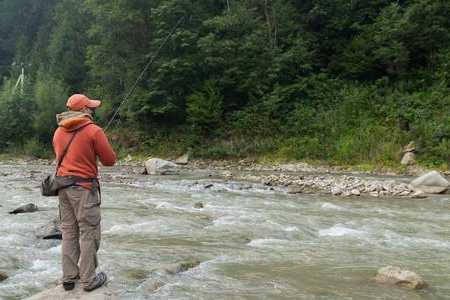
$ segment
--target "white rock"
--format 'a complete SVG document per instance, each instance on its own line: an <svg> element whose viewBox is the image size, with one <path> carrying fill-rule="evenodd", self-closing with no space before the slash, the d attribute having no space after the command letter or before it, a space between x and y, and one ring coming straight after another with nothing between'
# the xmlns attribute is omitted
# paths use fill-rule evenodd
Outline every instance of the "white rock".
<svg viewBox="0 0 450 300"><path fill-rule="evenodd" d="M354 189L352 190L351 191L351 195L360 196L361 194L361 193L358 189Z"/></svg>
<svg viewBox="0 0 450 300"><path fill-rule="evenodd" d="M351 196L351 193L347 191L344 191L342 194L342 196L347 197Z"/></svg>
<svg viewBox="0 0 450 300"><path fill-rule="evenodd" d="M161 175L172 174L177 172L177 168L178 166L174 163L164 160L156 158L154 158L147 160L144 164L144 165L148 175Z"/></svg>
<svg viewBox="0 0 450 300"><path fill-rule="evenodd" d="M415 273L411 271L401 269L397 267L392 266L388 266L378 270L378 273L374 279L377 283L397 285L397 286L414 289L421 289L427 287L426 283L420 276Z"/></svg>
<svg viewBox="0 0 450 300"><path fill-rule="evenodd" d="M370 196L375 197L379 197L379 195L378 191L373 191L369 193Z"/></svg>
<svg viewBox="0 0 450 300"><path fill-rule="evenodd" d="M410 165L414 165L416 163L415 158L415 153L413 152L406 152L403 157L401 161L401 164L406 166Z"/></svg>
<svg viewBox="0 0 450 300"><path fill-rule="evenodd" d="M187 153L179 157L175 160L175 163L179 165L187 165L189 161L189 153Z"/></svg>
<svg viewBox="0 0 450 300"><path fill-rule="evenodd" d="M336 195L335 196L342 194L342 190L340 188L336 187L332 188L331 191L332 195Z"/></svg>
<svg viewBox="0 0 450 300"><path fill-rule="evenodd" d="M222 177L223 176L226 178L232 178L233 176L233 174L231 172L227 171L226 171L222 173ZM262 181L266 180L266 178L263 178Z"/></svg>
<svg viewBox="0 0 450 300"><path fill-rule="evenodd" d="M420 199L427 198L427 197L423 191L418 190L412 194L411 197L414 198Z"/></svg>
<svg viewBox="0 0 450 300"><path fill-rule="evenodd" d="M445 192L448 188L450 184L438 171L432 171L419 177L412 181L411 184L415 190L420 190L426 193L437 194Z"/></svg>
<svg viewBox="0 0 450 300"><path fill-rule="evenodd" d="M401 192L397 195L404 197L405 196L409 196L410 195L410 191L405 191Z"/></svg>

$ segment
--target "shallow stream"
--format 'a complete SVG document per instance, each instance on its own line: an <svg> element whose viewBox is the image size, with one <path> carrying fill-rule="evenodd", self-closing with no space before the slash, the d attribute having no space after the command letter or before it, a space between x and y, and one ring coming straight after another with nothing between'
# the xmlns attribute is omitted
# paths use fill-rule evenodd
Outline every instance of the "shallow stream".
<svg viewBox="0 0 450 300"><path fill-rule="evenodd" d="M104 169L102 212L102 244L99 256L101 269L107 272L111 280L110 286L120 292L120 299L450 299L450 195L422 199L403 199L345 198L301 194L289 195L282 188L273 190L263 185L222 180L205 171L184 171L181 175L161 177L144 176L130 169L118 167L110 170ZM0 284L0 299L23 299L52 285L61 275L59 242L40 240L35 237L35 230L57 216L57 198L44 198L39 195L38 182L51 167L34 165L4 165L0 166L0 270L9 274L10 278ZM394 265L415 271L424 277L431 287L421 291L412 291L399 288L378 285L370 281L379 267ZM192 259L201 261L200 265L183 273L169 275L156 271L163 266ZM9 215L8 211L27 203L36 203L42 211L29 214ZM165 284L153 292L148 284L153 279ZM203 202L204 208L194 208L196 202Z"/></svg>

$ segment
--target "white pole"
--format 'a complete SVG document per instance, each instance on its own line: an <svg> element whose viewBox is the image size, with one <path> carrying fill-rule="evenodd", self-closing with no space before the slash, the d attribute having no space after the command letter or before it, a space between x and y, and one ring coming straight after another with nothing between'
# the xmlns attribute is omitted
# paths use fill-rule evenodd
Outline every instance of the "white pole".
<svg viewBox="0 0 450 300"><path fill-rule="evenodd" d="M15 93L17 88L19 85L20 83L21 89L21 94L23 94L24 82L24 77L25 77L24 73L24 69L22 66L21 73L22 74L20 74L16 83L13 89L13 94Z"/></svg>
<svg viewBox="0 0 450 300"><path fill-rule="evenodd" d="M22 67L20 79L21 79L21 94L23 94L24 83L25 77L24 72L24 68Z"/></svg>

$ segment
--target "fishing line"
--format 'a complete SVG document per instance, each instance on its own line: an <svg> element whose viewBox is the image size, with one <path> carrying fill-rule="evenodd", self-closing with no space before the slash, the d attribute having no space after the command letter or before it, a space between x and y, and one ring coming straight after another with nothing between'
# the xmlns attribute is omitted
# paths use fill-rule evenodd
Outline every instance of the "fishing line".
<svg viewBox="0 0 450 300"><path fill-rule="evenodd" d="M149 59L142 71L134 83L132 87L128 93L120 103L119 105L114 112L113 115L107 124L104 131L106 131L110 126L116 117L120 110L123 105L128 101L130 96L133 94L137 87L137 86L142 79L148 69L154 62L159 55L160 51L164 48L165 45L175 32L176 30L181 24L185 18L183 15L178 21L171 31L166 37L163 42L159 47L154 55L151 57Z"/></svg>

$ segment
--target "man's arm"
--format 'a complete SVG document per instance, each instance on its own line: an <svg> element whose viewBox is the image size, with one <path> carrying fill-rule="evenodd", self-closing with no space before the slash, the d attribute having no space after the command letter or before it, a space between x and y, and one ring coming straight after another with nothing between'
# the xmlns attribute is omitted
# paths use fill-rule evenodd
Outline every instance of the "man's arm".
<svg viewBox="0 0 450 300"><path fill-rule="evenodd" d="M94 148L96 153L99 158L101 163L105 166L112 166L115 164L116 160L116 155L114 151L107 138L102 129L100 129L95 133L94 138Z"/></svg>

